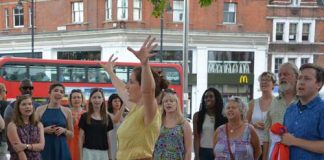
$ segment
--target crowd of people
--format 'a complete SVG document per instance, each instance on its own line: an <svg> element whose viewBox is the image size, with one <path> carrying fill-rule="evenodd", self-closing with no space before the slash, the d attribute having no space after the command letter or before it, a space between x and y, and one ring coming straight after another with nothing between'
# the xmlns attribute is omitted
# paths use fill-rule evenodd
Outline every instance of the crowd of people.
<svg viewBox="0 0 324 160"><path fill-rule="evenodd" d="M319 96L319 91L322 87L324 80L324 69L314 64L304 64L298 69L293 63L285 63L280 66L278 75L279 95L275 97L272 91L277 83L276 76L270 72L264 72L259 77L260 89L262 96L253 100L247 105L240 97L232 96L227 99L215 88L208 88L202 95L199 111L193 115L193 129L182 113L179 98L175 92L168 87L169 83L161 73L153 70L149 64L149 59L155 55L150 52L158 45L154 43L155 39L149 36L138 51L128 48L138 59L141 65L133 69L129 81L125 84L114 72L114 68L117 58L113 54L106 63L100 63L101 67L108 73L112 83L118 92L111 95L107 101L101 88L93 88L87 101L80 89L73 89L69 94L69 107L64 107L61 103L65 93L65 86L60 83L53 83L49 88L48 92L49 96L47 104L42 105L33 101L32 96L34 88L31 79L22 80L19 87L21 94L16 100L10 103L6 101L6 86L0 83L0 127L1 133L0 160L6 159L5 154L8 148L11 160L41 160L101 160L105 159L118 160L134 159L141 160L189 160L193 159L198 160L258 160L277 159L276 144L280 143L289 148L287 152L280 152L281 156L286 153L292 160L305 159L315 159L324 160L324 102ZM272 126L279 123L283 125L284 131L278 138L272 130ZM194 157L191 157L192 147L194 152Z"/></svg>

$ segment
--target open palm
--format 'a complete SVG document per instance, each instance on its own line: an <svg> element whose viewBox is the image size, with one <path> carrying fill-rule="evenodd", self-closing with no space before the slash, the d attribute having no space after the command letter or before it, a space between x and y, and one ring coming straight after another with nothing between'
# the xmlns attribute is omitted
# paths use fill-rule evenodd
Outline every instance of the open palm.
<svg viewBox="0 0 324 160"><path fill-rule="evenodd" d="M106 64L102 62L99 63L101 67L105 69L108 73L112 73L117 59L118 59L118 57L114 57L114 54L112 54L109 59L107 63Z"/></svg>
<svg viewBox="0 0 324 160"><path fill-rule="evenodd" d="M131 52L140 60L141 64L147 64L149 59L150 58L155 56L157 54L150 54L150 53L157 45L158 44L153 44L153 43L155 40L155 38L151 38L151 36L148 36L147 38L140 49L141 50L136 51L130 47L126 48Z"/></svg>

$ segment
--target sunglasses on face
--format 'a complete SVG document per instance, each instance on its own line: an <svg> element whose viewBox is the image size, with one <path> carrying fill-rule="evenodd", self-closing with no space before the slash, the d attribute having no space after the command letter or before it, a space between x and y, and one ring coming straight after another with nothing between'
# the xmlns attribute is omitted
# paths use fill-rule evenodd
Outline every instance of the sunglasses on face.
<svg viewBox="0 0 324 160"><path fill-rule="evenodd" d="M21 87L21 89L25 90L29 90L27 89L32 90L35 88L31 86L24 86L26 87Z"/></svg>

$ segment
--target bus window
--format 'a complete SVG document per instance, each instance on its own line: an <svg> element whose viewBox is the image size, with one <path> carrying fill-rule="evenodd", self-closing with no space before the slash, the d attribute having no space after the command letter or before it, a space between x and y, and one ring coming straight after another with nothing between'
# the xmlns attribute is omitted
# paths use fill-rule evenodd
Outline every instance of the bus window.
<svg viewBox="0 0 324 160"><path fill-rule="evenodd" d="M57 79L56 77L57 75L57 71L55 66L46 66L34 65L29 67L29 74L32 81L49 82L53 81Z"/></svg>
<svg viewBox="0 0 324 160"><path fill-rule="evenodd" d="M180 75L178 71L174 68L162 68L162 72L163 71L165 75L167 80L171 82L170 83L174 85L175 84L180 84Z"/></svg>
<svg viewBox="0 0 324 160"><path fill-rule="evenodd" d="M119 66L115 67L115 72L118 78L125 82L126 84L128 81L128 80L133 68L129 66Z"/></svg>
<svg viewBox="0 0 324 160"><path fill-rule="evenodd" d="M63 66L65 67L60 67L60 75L59 80L62 82L85 82L85 68L79 67Z"/></svg>
<svg viewBox="0 0 324 160"><path fill-rule="evenodd" d="M103 68L88 68L88 82L98 83L102 83L111 82L109 77L107 73L105 72Z"/></svg>
<svg viewBox="0 0 324 160"><path fill-rule="evenodd" d="M25 78L26 78L27 67L24 65L15 65L7 64L3 66L3 77L8 80L16 81L20 81L24 79Z"/></svg>

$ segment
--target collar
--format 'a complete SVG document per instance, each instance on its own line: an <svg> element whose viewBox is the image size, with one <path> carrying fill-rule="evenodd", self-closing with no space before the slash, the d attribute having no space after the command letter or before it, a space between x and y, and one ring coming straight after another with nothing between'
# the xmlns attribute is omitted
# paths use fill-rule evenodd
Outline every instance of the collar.
<svg viewBox="0 0 324 160"><path fill-rule="evenodd" d="M302 105L300 101L301 100L298 100L297 105L300 110L301 111L306 110L304 109L310 108L310 109L316 106L317 103L321 101L321 99L319 95L316 95L318 96L314 96L316 97L309 102L309 103Z"/></svg>

